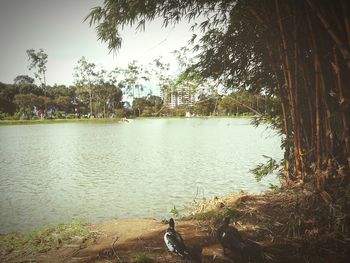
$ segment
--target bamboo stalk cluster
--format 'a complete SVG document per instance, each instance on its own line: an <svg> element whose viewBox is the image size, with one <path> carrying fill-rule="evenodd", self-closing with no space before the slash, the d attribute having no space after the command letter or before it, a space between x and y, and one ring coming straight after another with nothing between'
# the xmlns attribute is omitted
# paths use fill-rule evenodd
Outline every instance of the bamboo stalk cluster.
<svg viewBox="0 0 350 263"><path fill-rule="evenodd" d="M350 108L350 85L350 2L345 0L336 1L324 0L320 1L312 0L281 1L276 0L253 2L246 3L246 7L255 21L262 40L266 47L265 55L271 68L277 88L276 92L281 102L281 111L283 118L283 132L292 143L290 147L286 147L286 169L289 173L287 177L293 180L300 179L304 181L308 177L316 178L317 186L321 187L324 183L325 179L347 173L350 166Z"/></svg>

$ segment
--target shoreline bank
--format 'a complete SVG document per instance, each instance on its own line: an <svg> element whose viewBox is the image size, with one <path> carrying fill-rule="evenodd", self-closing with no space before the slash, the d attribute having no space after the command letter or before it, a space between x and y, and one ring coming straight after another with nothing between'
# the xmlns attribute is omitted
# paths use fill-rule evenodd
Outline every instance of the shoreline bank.
<svg viewBox="0 0 350 263"><path fill-rule="evenodd" d="M41 124L47 124L70 123L118 123L123 119L119 118L99 118L89 119L85 118L87 119L63 119L41 120L0 120L0 126L22 125ZM198 118L200 119L223 118L236 118L249 119L255 117L253 116L202 116L190 117L168 116L161 117L157 116L159 117L143 117L129 118L133 120L152 119L194 119Z"/></svg>
<svg viewBox="0 0 350 263"><path fill-rule="evenodd" d="M348 232L343 232L342 236L337 229L330 229L326 221L329 208L320 193L304 186L296 186L253 195L242 192L206 200L195 205L189 216L182 219L175 219L177 231L183 236L185 242L189 249L194 249L199 246L202 250L202 263L211 262L225 263L232 262L234 255L225 255L215 236L216 230L225 216L229 216L234 225L245 239L251 239L261 245L266 262L332 262L337 263L346 262L350 255L348 249L350 244ZM0 235L0 260L6 262L22 262L26 260L37 262L104 262L108 261L127 262L182 262L182 259L168 253L162 238L168 224L152 219L130 219L132 220L109 221L97 224L80 226L63 228L66 238L60 239L61 234L52 230L37 236L33 235L22 242L14 236L8 238L7 249L4 249L4 235ZM67 229L79 232L68 235ZM48 246L44 246L46 242L51 242ZM323 214L325 218L320 218Z"/></svg>

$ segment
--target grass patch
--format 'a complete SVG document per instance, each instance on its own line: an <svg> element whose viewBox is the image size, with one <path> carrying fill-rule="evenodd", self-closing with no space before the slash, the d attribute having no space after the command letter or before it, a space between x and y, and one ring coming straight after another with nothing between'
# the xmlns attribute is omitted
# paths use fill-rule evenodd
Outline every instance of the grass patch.
<svg viewBox="0 0 350 263"><path fill-rule="evenodd" d="M152 258L149 257L146 253L142 252L143 253L139 253L138 256L137 254L133 262L134 263L150 263L154 262Z"/></svg>
<svg viewBox="0 0 350 263"><path fill-rule="evenodd" d="M195 220L209 222L214 225L221 223L225 217L229 217L234 220L239 218L240 214L236 209L232 207L230 208L227 207L223 209L219 208L215 208L207 211L195 213L188 218L193 219Z"/></svg>
<svg viewBox="0 0 350 263"><path fill-rule="evenodd" d="M68 123L116 123L120 121L120 119L118 118L96 118L94 119L65 119L45 120L1 120L0 122L0 126L9 125L22 125L41 124L47 124Z"/></svg>
<svg viewBox="0 0 350 263"><path fill-rule="evenodd" d="M216 197L209 199L204 199L198 202L194 202L192 206L188 208L188 215L183 218L185 219L196 220L201 221L206 224L213 225L217 225L222 223L225 217L229 217L235 221L240 219L242 215L240 211L237 209L237 205L240 203L241 197L244 197L246 195L243 191L238 193L232 193L226 196L220 197Z"/></svg>
<svg viewBox="0 0 350 263"><path fill-rule="evenodd" d="M28 252L43 252L47 251L51 249L60 247L63 243L71 241L75 239L82 243L89 239L95 238L98 234L89 230L88 225L85 221L79 220L74 220L68 224L60 224L54 227L50 227L37 230L33 231L29 233L18 233L0 234L0 251L1 255L6 255L11 253L20 254Z"/></svg>

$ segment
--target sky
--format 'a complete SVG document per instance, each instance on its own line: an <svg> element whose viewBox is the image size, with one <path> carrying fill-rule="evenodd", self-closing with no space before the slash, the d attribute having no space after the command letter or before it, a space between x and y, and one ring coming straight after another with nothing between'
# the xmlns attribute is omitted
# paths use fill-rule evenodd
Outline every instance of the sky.
<svg viewBox="0 0 350 263"><path fill-rule="evenodd" d="M92 8L102 4L103 0L0 0L0 82L7 83L13 83L13 79L18 75L28 75L34 78L34 73L28 70L29 61L25 50L32 49L39 50L41 47L48 56L47 71L47 85L61 84L68 85L73 84L73 70L80 58L84 55L90 61L111 71L115 66L123 67L133 60L136 60L145 65L161 55L166 62L171 63L173 71L177 68L175 59L171 52L187 44L192 34L189 23L183 22L174 27L162 28L162 23L159 19L147 25L145 32L138 32L133 28L126 28L122 33L123 40L122 47L117 54L110 53L106 44L98 41L95 29L89 27L89 22L82 22Z"/></svg>

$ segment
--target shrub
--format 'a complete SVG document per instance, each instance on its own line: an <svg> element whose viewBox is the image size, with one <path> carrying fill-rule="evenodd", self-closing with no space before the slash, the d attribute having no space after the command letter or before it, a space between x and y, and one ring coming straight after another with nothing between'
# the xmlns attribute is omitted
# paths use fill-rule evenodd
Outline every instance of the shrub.
<svg viewBox="0 0 350 263"><path fill-rule="evenodd" d="M115 113L118 118L123 118L125 113L123 109L118 109L114 111L116 112Z"/></svg>
<svg viewBox="0 0 350 263"><path fill-rule="evenodd" d="M76 118L75 114L69 113L71 114L67 114L66 117L66 119L75 119Z"/></svg>
<svg viewBox="0 0 350 263"><path fill-rule="evenodd" d="M33 116L32 116L31 120L39 120L39 117L35 115Z"/></svg>
<svg viewBox="0 0 350 263"><path fill-rule="evenodd" d="M152 116L153 112L153 111L152 107L150 107L146 106L143 111L141 115L143 117L148 117Z"/></svg>
<svg viewBox="0 0 350 263"><path fill-rule="evenodd" d="M5 120L9 118L10 118L9 114L4 112L0 112L0 120Z"/></svg>
<svg viewBox="0 0 350 263"><path fill-rule="evenodd" d="M25 114L22 114L19 119L22 120L29 120L29 116Z"/></svg>
<svg viewBox="0 0 350 263"><path fill-rule="evenodd" d="M12 117L13 120L19 120L21 118L22 114L21 112L15 112Z"/></svg>
<svg viewBox="0 0 350 263"><path fill-rule="evenodd" d="M58 111L55 113L55 117L58 119L63 119L64 117L64 112L60 111Z"/></svg>

